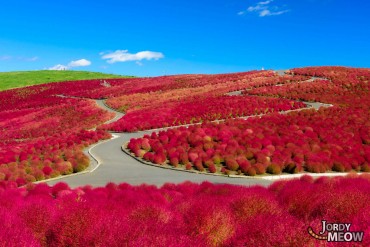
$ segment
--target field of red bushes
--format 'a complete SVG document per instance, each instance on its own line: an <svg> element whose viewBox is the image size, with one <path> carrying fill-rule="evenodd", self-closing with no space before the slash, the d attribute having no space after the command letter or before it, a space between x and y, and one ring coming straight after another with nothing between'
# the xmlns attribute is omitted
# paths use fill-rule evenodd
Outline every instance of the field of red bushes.
<svg viewBox="0 0 370 247"><path fill-rule="evenodd" d="M168 90L161 90L145 93L136 93L110 98L106 101L109 106L127 114L118 121L104 126L100 129L110 130L118 132L128 132L196 123L246 116L262 114L281 111L292 110L305 107L305 103L283 99L277 99L265 97L241 96L228 96L227 93L246 89L251 89L256 87L287 84L307 80L308 76L294 75L279 76L271 71L255 71L251 72L225 75L218 75L190 77L185 76L181 80L175 77L173 79L177 84L173 83Z"/></svg>
<svg viewBox="0 0 370 247"><path fill-rule="evenodd" d="M65 175L84 170L90 163L89 158L82 152L84 148L100 140L109 138L110 134L100 130L91 130L96 126L110 119L112 115L97 107L94 101L70 98L64 98L48 94L48 86L36 86L21 89L17 89L0 92L0 112L0 180L15 181L20 185L39 180Z"/></svg>
<svg viewBox="0 0 370 247"><path fill-rule="evenodd" d="M0 181L16 181L18 185L82 171L89 165L89 158L82 152L86 147L101 140L110 138L110 131L131 132L156 128L199 123L203 124L159 133L130 141L129 148L137 156L153 163L215 173L248 175L272 173L309 171L313 172L338 171L369 171L370 154L369 99L369 69L359 69L340 67L311 67L291 70L285 75L281 76L272 71L255 71L240 73L212 75L184 75L143 78L134 78L59 82L8 90L0 92ZM99 108L93 100L104 99L107 105L126 114L116 122L103 124L114 116ZM317 110L302 110L310 100L334 105L333 107ZM235 118L259 115L265 116L241 120L231 120ZM218 124L209 122L215 120L228 120ZM288 110L296 110L287 114L278 114ZM240 92L232 97L229 92Z"/></svg>
<svg viewBox="0 0 370 247"><path fill-rule="evenodd" d="M207 97L199 97L195 99L175 102L166 101L157 106L128 112L121 120L105 126L106 129L118 132L134 132L139 130L143 130L167 127L181 125L233 118L247 116L264 114L274 112L292 110L305 107L305 104L301 102L295 102L290 100L262 97L236 96L225 96Z"/></svg>
<svg viewBox="0 0 370 247"><path fill-rule="evenodd" d="M59 183L52 187L45 184L31 185L18 189L16 184L0 182L0 215L2 226L0 230L0 246L189 246L279 246L283 247L308 246L370 246L370 193L370 176L352 177L347 178L321 178L314 181L311 177L305 176L298 180L282 181L276 182L267 188L257 186L251 187L224 185L216 185L206 182L199 185L188 182L179 185L167 184L159 188L147 185L133 186L126 184L108 184L104 187L96 188L89 186L74 189L70 189L67 184ZM352 242L347 245L317 240L310 236L307 230L310 226L317 234L321 229L321 222L324 218L327 222L340 222L351 223L350 230L364 232L363 243Z"/></svg>
<svg viewBox="0 0 370 247"><path fill-rule="evenodd" d="M355 171L370 172L370 103L369 90L370 70L364 69L351 69L339 67L317 67L313 68L294 69L289 73L301 75L325 78L320 80L316 78L295 83L287 83L277 86L262 86L243 91L243 97L233 96L242 100L251 95L268 96L282 103L287 99L296 101L319 102L333 105L333 107L298 111L285 114L274 113L265 115L260 118L249 118L245 120L231 120L220 123L207 123L163 131L135 139L131 139L127 147L135 156L156 164L204 172L252 176L258 174L279 174L283 172L296 173L304 171L313 172L324 172L333 171L344 172ZM236 103L229 107L229 113L240 105Z"/></svg>
<svg viewBox="0 0 370 247"><path fill-rule="evenodd" d="M212 75L187 75L121 79L93 80L53 83L8 90L0 92L0 242L0 246L335 246L339 244L315 239L308 233L309 226L318 234L322 221L351 223L351 231L365 232L363 242L340 243L340 246L370 246L370 176L370 100L369 93L370 70L339 67L310 67L290 70L284 77L270 71L254 71L243 73ZM274 183L267 188L258 186L249 187L203 183L166 184L160 188L150 185L108 184L104 187L95 188L89 185L73 189L63 182L52 186L30 183L82 171L88 166L90 161L83 151L92 144L111 137L110 131L130 132L185 124L195 124L154 132L129 141L126 149L140 159L162 166L227 175L253 176L267 173L272 174L308 172L363 172L362 176L353 174L343 178L320 178L316 180L308 176L293 180L282 180ZM96 99L103 99L109 107L125 113L124 117L112 124L104 124L115 115L97 107ZM331 106L318 109L307 109L309 102L321 102Z"/></svg>

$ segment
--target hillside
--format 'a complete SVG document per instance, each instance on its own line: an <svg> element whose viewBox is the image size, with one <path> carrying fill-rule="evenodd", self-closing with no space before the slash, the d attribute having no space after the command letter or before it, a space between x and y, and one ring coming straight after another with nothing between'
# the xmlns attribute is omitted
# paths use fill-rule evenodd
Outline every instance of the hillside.
<svg viewBox="0 0 370 247"><path fill-rule="evenodd" d="M344 246L370 246L370 206L370 124L369 69L327 66L290 69L284 74L266 70L214 75L195 74L139 78L96 79L42 84L0 92L0 216L3 226L0 230L0 246L81 246L162 246L338 246L324 243L332 233L327 227L335 222L348 222L345 240L352 243ZM47 183L34 184L39 180Z"/></svg>
<svg viewBox="0 0 370 247"><path fill-rule="evenodd" d="M125 76L110 74L106 74L97 72L79 71L74 71L68 70L62 71L44 70L39 71L27 71L5 72L0 72L0 91L8 89L21 87L33 85L51 82L69 81L74 80L101 79L116 78L126 77Z"/></svg>
<svg viewBox="0 0 370 247"><path fill-rule="evenodd" d="M205 75L183 75L141 78L107 79L104 83L99 79L45 84L4 91L0 93L0 173L0 181L15 181L18 185L83 171L90 165L89 154L84 153L85 148L99 141L111 138L111 132L120 133L122 139L117 138L100 145L97 149L112 145L98 156L107 166L112 165L112 157L117 157L115 174L133 174L133 172L123 172L120 157L133 156L138 160L132 167L142 162L167 168L221 176L237 176L241 177L333 172L369 172L370 155L369 106L369 70L341 67L326 66L292 69L282 76L272 71L253 71L229 74ZM127 133L169 127L176 127L187 124L187 128L175 128L153 133L138 132L135 136ZM120 179L116 181L127 181L130 179ZM126 153L120 152L120 146ZM160 176L168 180L169 176Z"/></svg>

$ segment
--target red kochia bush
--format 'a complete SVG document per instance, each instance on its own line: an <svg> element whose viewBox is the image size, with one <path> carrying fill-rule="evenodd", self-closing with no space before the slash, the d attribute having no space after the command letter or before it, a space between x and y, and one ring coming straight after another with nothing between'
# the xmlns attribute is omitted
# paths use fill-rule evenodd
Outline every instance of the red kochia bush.
<svg viewBox="0 0 370 247"><path fill-rule="evenodd" d="M52 168L48 166L45 166L42 170L45 175L47 175L47 176L51 174L52 170Z"/></svg>
<svg viewBox="0 0 370 247"><path fill-rule="evenodd" d="M187 182L178 185L166 184L160 188L146 185L136 186L125 184L118 185L111 183L104 187L94 188L90 186L74 189L63 183L50 187L44 184L32 185L18 189L10 182L0 186L0 216L3 226L0 230L0 246L11 246L185 246L303 246L315 246L321 243L308 235L307 228L311 225L316 231L320 230L318 223L323 219L333 222L341 222L352 223L351 230L365 231L363 243L351 243L351 246L368 246L370 242L368 225L370 221L368 202L370 198L370 176L363 176L314 179L306 176L296 180L275 182L268 188L257 186L249 187L226 185L216 185L206 182L198 184Z"/></svg>
<svg viewBox="0 0 370 247"><path fill-rule="evenodd" d="M41 247L42 239L38 239L34 236L38 229L33 229L26 225L24 221L21 217L17 215L15 211L0 207L0 217L2 226L0 230L0 245L5 246L15 247L20 246L31 246L36 247L40 246ZM45 237L45 233L44 235L40 238Z"/></svg>

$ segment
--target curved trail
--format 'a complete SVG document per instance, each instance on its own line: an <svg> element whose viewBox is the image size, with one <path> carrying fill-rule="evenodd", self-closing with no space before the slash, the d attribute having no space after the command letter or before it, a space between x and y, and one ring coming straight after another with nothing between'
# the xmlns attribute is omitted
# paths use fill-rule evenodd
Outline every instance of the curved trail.
<svg viewBox="0 0 370 247"><path fill-rule="evenodd" d="M51 186L59 182L66 182L72 187L84 186L89 184L95 187L100 186L105 186L108 182L121 183L128 183L133 185L148 184L160 186L166 183L181 183L187 181L199 183L206 181L214 183L222 183L251 186L256 185L267 186L273 182L268 180L257 178L234 178L208 175L206 174L198 174L159 168L142 164L132 157L124 153L121 149L122 144L129 141L132 138L136 138L141 137L145 134L149 134L156 130L150 130L133 133L113 133L115 138L107 141L103 141L92 146L89 150L85 150L85 154L89 155L91 163L87 170L80 173L55 178L45 182ZM105 105L103 100L96 100L97 105L103 109L116 114L115 117L107 122L108 123L116 121L124 115L109 108Z"/></svg>
<svg viewBox="0 0 370 247"><path fill-rule="evenodd" d="M256 185L267 186L271 184L273 179L271 175L269 179L250 177L236 178L219 176L215 176L204 174L198 174L159 168L141 163L132 157L124 153L121 149L122 144L127 142L132 138L137 138L141 137L145 134L149 134L155 131L166 129L168 128L159 129L144 131L133 133L114 133L112 139L100 142L92 146L84 152L91 158L90 166L85 171L67 176L58 177L45 182L51 186L59 182L66 182L72 187L91 185L95 187L100 186L105 186L108 182L121 183L128 183L132 185L148 184L160 186L166 183L179 183L189 181L198 183L206 181L214 183L222 183L251 186ZM108 107L103 100L95 100L96 104L101 108L115 114L114 118L105 123L111 123L116 121L125 115ZM332 105L318 103L303 102L317 109L322 106L327 107ZM173 126L169 128L174 128L179 126ZM302 110L307 108L296 109ZM280 112L283 114L287 112Z"/></svg>
<svg viewBox="0 0 370 247"><path fill-rule="evenodd" d="M186 181L190 181L199 183L205 181L209 181L215 183L223 183L245 185L254 185L258 184L266 186L270 184L271 182L267 180L251 178L250 179L242 178L234 178L210 176L211 175L196 174L159 168L143 164L122 152L121 147L122 143L129 141L132 138L140 137L146 133L150 133L153 131L142 131L144 132L115 134L120 136L102 144L99 144L92 149L91 153L95 158L101 162L94 172L91 172L68 177L62 177L46 183L51 185L61 181L68 183L72 187L83 186L89 184L93 186L105 186L108 182L121 183L125 182L134 185L139 185L143 183L160 186L166 183L180 183Z"/></svg>
<svg viewBox="0 0 370 247"><path fill-rule="evenodd" d="M104 123L107 124L112 123L119 120L119 119L125 115L126 114L117 111L109 107L105 104L105 100L95 100L96 104L101 108L107 111L115 114L115 117L110 120Z"/></svg>

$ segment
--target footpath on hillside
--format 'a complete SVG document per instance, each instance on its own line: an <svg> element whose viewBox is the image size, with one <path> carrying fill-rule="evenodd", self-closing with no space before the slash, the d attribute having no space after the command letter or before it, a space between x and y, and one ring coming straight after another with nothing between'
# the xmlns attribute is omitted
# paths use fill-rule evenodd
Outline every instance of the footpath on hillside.
<svg viewBox="0 0 370 247"><path fill-rule="evenodd" d="M170 128L175 128L180 126L172 126L167 128L155 129L133 133L114 133L112 139L101 142L90 147L85 153L90 156L91 166L84 172L67 176L59 177L46 182L51 185L62 181L67 183L72 187L76 187L88 184L95 186L103 186L109 182L121 183L126 182L133 185L137 185L145 183L160 186L166 183L179 183L187 181L195 182L199 183L204 181L208 181L214 183L222 183L244 185L257 185L268 186L272 180L302 176L302 174L294 174L267 176L258 178L245 176L241 177L211 176L208 174L196 174L170 169L158 169L157 167L144 164L133 157L121 151L121 147L123 143L127 143L131 138L138 138L155 131L164 130ZM115 117L105 123L107 124L115 122L125 115L107 106L103 100L95 100L97 106L107 111L115 114ZM331 105L318 102L303 102L307 105L317 110L321 107L330 107ZM231 92L231 95L239 95L239 92ZM293 111L300 111L308 108L302 108ZM256 116L247 116L242 118L254 117ZM223 120L217 120L218 123ZM340 176L345 174L336 174ZM281 112L281 114L289 112Z"/></svg>

